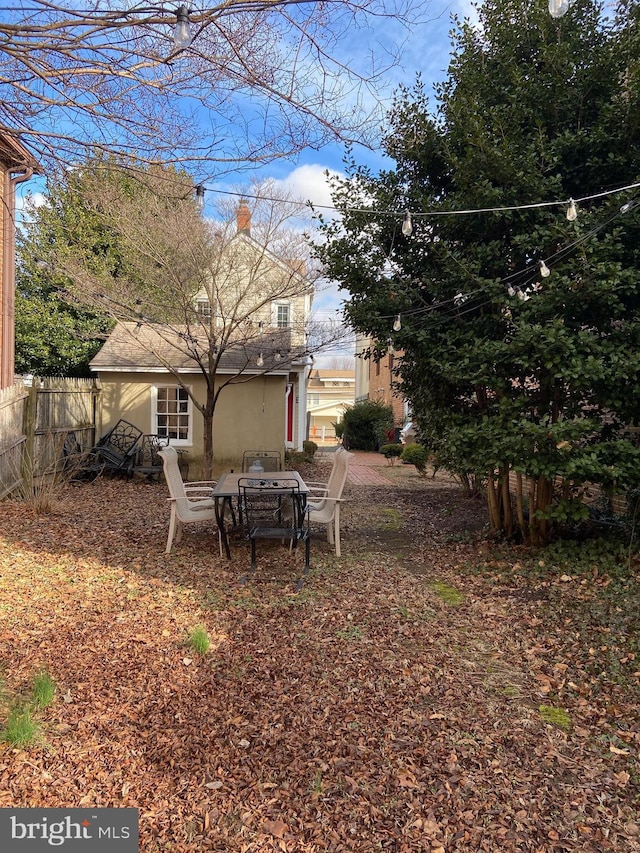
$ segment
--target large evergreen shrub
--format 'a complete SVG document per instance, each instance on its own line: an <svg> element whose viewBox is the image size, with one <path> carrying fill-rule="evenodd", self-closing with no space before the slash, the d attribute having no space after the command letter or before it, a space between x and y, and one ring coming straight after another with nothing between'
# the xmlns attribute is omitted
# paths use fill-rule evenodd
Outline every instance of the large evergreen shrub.
<svg viewBox="0 0 640 853"><path fill-rule="evenodd" d="M377 450L385 441L385 433L393 427L393 415L391 407L376 401L367 400L357 403L351 408L346 411L343 419L344 427L343 439L346 447L353 450Z"/></svg>

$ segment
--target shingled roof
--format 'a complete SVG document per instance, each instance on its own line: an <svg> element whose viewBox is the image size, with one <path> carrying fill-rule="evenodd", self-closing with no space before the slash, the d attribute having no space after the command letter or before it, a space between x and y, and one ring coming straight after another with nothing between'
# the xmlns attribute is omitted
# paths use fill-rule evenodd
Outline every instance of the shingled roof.
<svg viewBox="0 0 640 853"><path fill-rule="evenodd" d="M188 350L194 332L186 327L175 326L171 327L146 324L139 325L132 322L120 322L116 326L101 349L91 361L90 366L93 371L134 372L149 372L166 371L166 364L170 364L173 370L188 373L199 373L200 369ZM276 357L276 353L290 350L290 334L288 330L277 329L259 338L227 348L221 356L218 373L262 373L266 370L287 370L293 363L297 363L304 354L300 352L288 355L283 365ZM261 368L256 367L256 359L259 353L263 354L265 365ZM208 343L204 335L199 348L204 352Z"/></svg>

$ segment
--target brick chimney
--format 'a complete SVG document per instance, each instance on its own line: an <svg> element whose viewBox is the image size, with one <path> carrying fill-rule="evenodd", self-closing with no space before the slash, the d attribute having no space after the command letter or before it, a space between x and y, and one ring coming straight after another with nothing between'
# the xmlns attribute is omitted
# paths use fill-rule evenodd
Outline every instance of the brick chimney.
<svg viewBox="0 0 640 853"><path fill-rule="evenodd" d="M251 225L251 213L246 200L241 198L237 210L237 232L240 234L245 234L250 237Z"/></svg>

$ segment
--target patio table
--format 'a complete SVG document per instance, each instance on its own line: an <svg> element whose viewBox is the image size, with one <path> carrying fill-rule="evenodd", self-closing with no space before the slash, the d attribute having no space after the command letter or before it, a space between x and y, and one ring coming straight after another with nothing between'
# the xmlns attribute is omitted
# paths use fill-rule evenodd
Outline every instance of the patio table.
<svg viewBox="0 0 640 853"><path fill-rule="evenodd" d="M215 510L217 523L220 531L221 540L227 559L231 559L228 533L225 518L228 508L233 511L231 500L238 497L239 488L238 484L241 479L245 481L255 476L256 481L272 481L277 484L278 480L287 481L296 480L305 501L310 489L297 471L283 471L281 472L268 472L258 475L253 475L247 472L243 473L226 473L220 476L215 487L212 492L212 497L215 502Z"/></svg>

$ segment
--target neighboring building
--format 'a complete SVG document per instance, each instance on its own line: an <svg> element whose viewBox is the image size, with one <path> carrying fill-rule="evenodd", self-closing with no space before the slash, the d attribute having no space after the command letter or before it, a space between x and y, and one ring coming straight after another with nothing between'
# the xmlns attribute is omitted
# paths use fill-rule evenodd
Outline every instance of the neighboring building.
<svg viewBox="0 0 640 853"><path fill-rule="evenodd" d="M364 354L367 353L373 342L369 337L358 334L356 337L355 350L356 355L355 362L355 401L360 402L369 399L369 370L370 364L369 359L364 358Z"/></svg>
<svg viewBox="0 0 640 853"><path fill-rule="evenodd" d="M194 296L194 321L190 328L142 323L119 323L89 366L99 377L102 388L103 432L123 417L145 432L168 437L174 446L187 450L190 463L198 463L204 455L202 416L167 365L172 367L200 403L206 400L206 379L196 362L185 353L185 336L196 347L198 323L219 327L221 336L231 311L247 317L247 325L254 331L244 333L242 323L224 349L215 376L216 389L233 379L221 392L214 414L213 431L214 462L217 466L238 467L244 450L301 450L306 435L307 381L312 361L304 352L304 325L311 308L314 287L295 269L275 257L250 236L250 215L242 203L238 210L237 233L228 245L227 263L222 259L216 272L217 286L202 290Z"/></svg>
<svg viewBox="0 0 640 853"><path fill-rule="evenodd" d="M393 412L394 424L396 428L402 427L408 419L408 405L402 393L393 384L398 381L393 372L396 359L402 355L400 352L389 352L378 359L362 357L375 345L369 337L359 336L356 340L356 377L355 398L357 402L367 400L377 401L391 406Z"/></svg>
<svg viewBox="0 0 640 853"><path fill-rule="evenodd" d="M355 371L351 370L317 369L312 369L309 378L307 390L307 409L309 421L309 438L319 444L335 444L335 429L334 424L340 422L346 410L355 403Z"/></svg>
<svg viewBox="0 0 640 853"><path fill-rule="evenodd" d="M15 292L15 208L16 186L32 177L39 169L38 162L16 137L0 130L0 179L2 183L2 197L0 207L0 222L2 236L0 240L0 389L14 385L15 347L15 318L14 314Z"/></svg>

